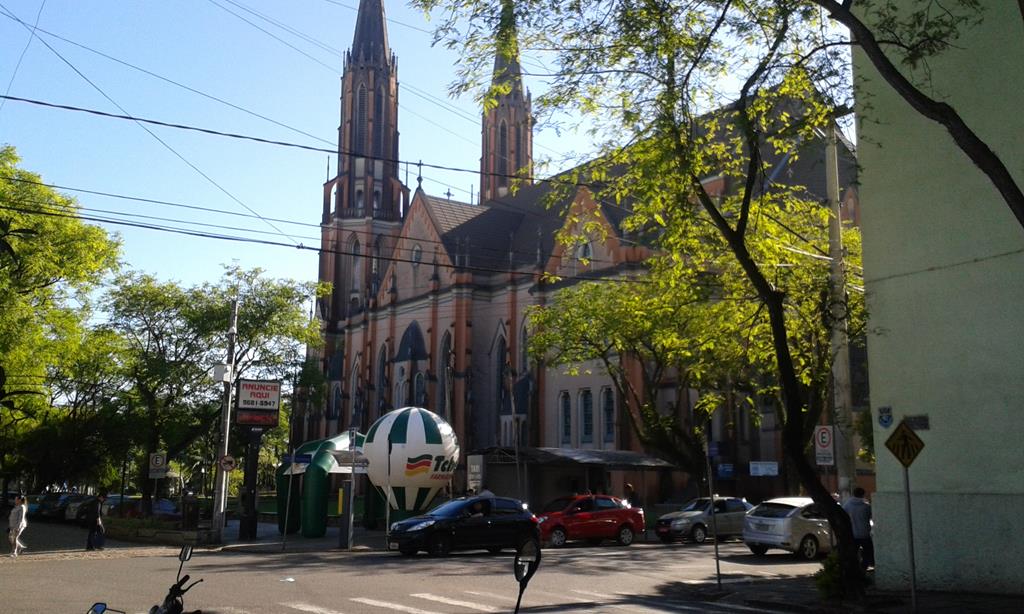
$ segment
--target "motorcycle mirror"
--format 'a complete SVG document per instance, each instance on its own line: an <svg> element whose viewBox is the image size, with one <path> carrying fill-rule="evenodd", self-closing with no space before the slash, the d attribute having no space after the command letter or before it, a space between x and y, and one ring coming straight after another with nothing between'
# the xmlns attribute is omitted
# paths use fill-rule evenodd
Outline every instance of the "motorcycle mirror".
<svg viewBox="0 0 1024 614"><path fill-rule="evenodd" d="M518 547L514 561L513 566L514 575L520 586L515 612L518 613L522 596L531 578L539 567L541 559L541 551L539 542L536 538L532 538L525 541Z"/></svg>
<svg viewBox="0 0 1024 614"><path fill-rule="evenodd" d="M103 614L107 609L107 605L104 603L96 603L88 610L87 614Z"/></svg>
<svg viewBox="0 0 1024 614"><path fill-rule="evenodd" d="M179 553L179 561L184 562L190 560L192 553L193 549L192 545L183 545Z"/></svg>

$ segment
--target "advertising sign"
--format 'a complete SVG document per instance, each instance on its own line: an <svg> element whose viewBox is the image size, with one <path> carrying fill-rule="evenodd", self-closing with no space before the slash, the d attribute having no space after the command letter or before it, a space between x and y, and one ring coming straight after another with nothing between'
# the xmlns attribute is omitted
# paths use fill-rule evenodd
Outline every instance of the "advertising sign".
<svg viewBox="0 0 1024 614"><path fill-rule="evenodd" d="M482 488L484 466L483 455L467 455L467 488L471 488L478 492Z"/></svg>
<svg viewBox="0 0 1024 614"><path fill-rule="evenodd" d="M818 466L832 466L835 464L834 451L834 426L819 426L815 428L814 435L815 459Z"/></svg>
<svg viewBox="0 0 1024 614"><path fill-rule="evenodd" d="M277 381L243 380L238 380L238 388L236 396L236 414L235 423L239 425L263 427L271 428L277 426L279 417L281 382Z"/></svg>

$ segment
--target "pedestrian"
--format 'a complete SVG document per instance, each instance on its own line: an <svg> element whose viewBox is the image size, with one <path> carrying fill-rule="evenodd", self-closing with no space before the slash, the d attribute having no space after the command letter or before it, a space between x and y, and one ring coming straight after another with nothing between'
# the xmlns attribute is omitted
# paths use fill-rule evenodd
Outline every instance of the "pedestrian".
<svg viewBox="0 0 1024 614"><path fill-rule="evenodd" d="M626 483L624 487L624 495L623 499L629 503L632 508L640 507L640 500L631 483Z"/></svg>
<svg viewBox="0 0 1024 614"><path fill-rule="evenodd" d="M841 508L850 516L854 541L861 553L861 566L865 571L869 567L874 567L874 557L873 540L871 534L871 525L872 513L870 504L866 501L864 488L856 487L853 491L853 496L846 501Z"/></svg>
<svg viewBox="0 0 1024 614"><path fill-rule="evenodd" d="M101 491L96 498L88 502L85 516L87 525L89 529L86 547L86 551L97 550L103 550L105 528L102 521L103 505L107 498L106 491Z"/></svg>
<svg viewBox="0 0 1024 614"><path fill-rule="evenodd" d="M495 497L494 493L488 488L487 484L482 484L481 489L478 495L484 497Z"/></svg>
<svg viewBox="0 0 1024 614"><path fill-rule="evenodd" d="M10 557L15 558L25 549L25 545L21 542L20 537L27 526L27 505L24 495L19 494L15 496L14 506L10 513L9 517L8 538L11 545L11 552Z"/></svg>

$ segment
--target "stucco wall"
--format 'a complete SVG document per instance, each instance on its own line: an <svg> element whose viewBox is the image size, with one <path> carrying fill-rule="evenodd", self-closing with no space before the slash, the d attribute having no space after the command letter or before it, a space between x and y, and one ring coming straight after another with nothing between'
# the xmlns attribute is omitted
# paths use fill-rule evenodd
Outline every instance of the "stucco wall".
<svg viewBox="0 0 1024 614"><path fill-rule="evenodd" d="M872 411L878 457L876 511L877 584L884 588L906 588L909 575L901 467L883 445L893 428L882 428L877 420L879 406L890 406L896 422L907 414L928 414L931 428L918 433L927 445L910 470L918 585L929 589L1019 592L1024 584L1024 567L1018 563L1023 542L1018 527L1024 492L1024 453L1020 444L1024 431L1024 317L1024 231L988 180L970 162L941 127L919 116L887 87L859 53L855 65L867 96L858 93L864 266L873 335L869 343ZM965 33L955 49L929 63L935 81L932 95L947 99L1003 159L1019 183L1024 184L1024 87L1024 21L1016 2L990 0L983 24Z"/></svg>

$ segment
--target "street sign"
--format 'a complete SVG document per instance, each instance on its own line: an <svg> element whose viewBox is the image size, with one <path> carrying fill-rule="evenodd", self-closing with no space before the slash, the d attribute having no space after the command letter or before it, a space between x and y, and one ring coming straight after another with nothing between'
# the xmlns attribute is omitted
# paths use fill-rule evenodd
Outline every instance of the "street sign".
<svg viewBox="0 0 1024 614"><path fill-rule="evenodd" d="M835 464L834 451L834 426L819 426L815 428L814 436L815 458L817 466L832 466Z"/></svg>
<svg viewBox="0 0 1024 614"><path fill-rule="evenodd" d="M221 469L226 472L230 472L234 470L236 466L236 462L234 458L230 455L224 455L218 462Z"/></svg>
<svg viewBox="0 0 1024 614"><path fill-rule="evenodd" d="M291 463L302 463L309 464L312 460L312 454L305 454L297 453L292 455L285 455L282 462Z"/></svg>
<svg viewBox="0 0 1024 614"><path fill-rule="evenodd" d="M891 427L893 422L892 407L890 406L882 406L878 408L878 422L880 426L887 429Z"/></svg>
<svg viewBox="0 0 1024 614"><path fill-rule="evenodd" d="M717 474L719 478L726 479L730 479L734 478L735 474L735 469L734 464L730 463L721 463L717 465Z"/></svg>
<svg viewBox="0 0 1024 614"><path fill-rule="evenodd" d="M749 471L750 476L778 476L778 461L751 461Z"/></svg>
<svg viewBox="0 0 1024 614"><path fill-rule="evenodd" d="M167 452L156 452L150 454L149 463L149 479L157 479L166 477L168 472L167 457Z"/></svg>
<svg viewBox="0 0 1024 614"><path fill-rule="evenodd" d="M919 454L924 449L925 444L909 425L905 419L896 428L890 437L886 440L885 445L900 462L905 468L909 468Z"/></svg>
<svg viewBox="0 0 1024 614"><path fill-rule="evenodd" d="M708 443L708 455L711 457L715 457L719 455L719 444L716 440Z"/></svg>

